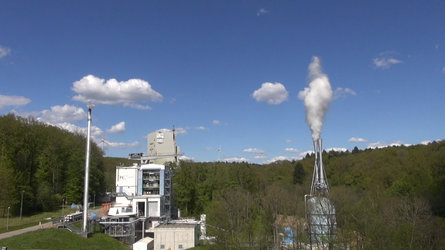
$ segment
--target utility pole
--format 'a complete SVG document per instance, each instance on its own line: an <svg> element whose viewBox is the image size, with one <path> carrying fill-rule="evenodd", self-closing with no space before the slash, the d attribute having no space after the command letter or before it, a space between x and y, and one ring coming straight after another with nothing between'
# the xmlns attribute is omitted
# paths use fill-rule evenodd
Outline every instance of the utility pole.
<svg viewBox="0 0 445 250"><path fill-rule="evenodd" d="M7 214L7 226L6 231L9 231L9 219L10 211L10 207L8 207Z"/></svg>
<svg viewBox="0 0 445 250"><path fill-rule="evenodd" d="M64 226L65 223L64 212L65 198L63 198L62 203L62 223Z"/></svg>
<svg viewBox="0 0 445 250"><path fill-rule="evenodd" d="M87 136L86 155L85 172L84 193L83 217L83 226L82 231L87 237L88 210L88 199L89 179L89 175L90 155L90 143L91 125L91 121L92 105L88 105L88 125Z"/></svg>
<svg viewBox="0 0 445 250"><path fill-rule="evenodd" d="M24 190L22 190L20 191L21 195L21 199L20 214L20 221L22 219L22 215L23 205L23 198Z"/></svg>

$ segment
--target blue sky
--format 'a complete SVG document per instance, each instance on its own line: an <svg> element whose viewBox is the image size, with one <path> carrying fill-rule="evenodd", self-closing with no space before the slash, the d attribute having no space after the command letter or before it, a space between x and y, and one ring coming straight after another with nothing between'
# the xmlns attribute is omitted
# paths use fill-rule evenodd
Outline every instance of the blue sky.
<svg viewBox="0 0 445 250"><path fill-rule="evenodd" d="M14 113L21 116L31 116L42 121L74 131L85 131L87 103L96 103L93 112L93 133L95 141L105 140L104 147L107 156L125 157L131 152L146 152L146 134L159 129L176 127L179 134L177 142L185 156L196 161L216 161L221 147L220 160L266 163L279 159L297 159L313 148L311 132L306 122L304 101L298 96L310 83L308 67L315 57L319 58L322 71L329 79L333 95L325 116L321 135L325 149L344 149L376 147L401 144L417 144L444 138L445 118L445 3L441 1L0 1L0 114Z"/></svg>

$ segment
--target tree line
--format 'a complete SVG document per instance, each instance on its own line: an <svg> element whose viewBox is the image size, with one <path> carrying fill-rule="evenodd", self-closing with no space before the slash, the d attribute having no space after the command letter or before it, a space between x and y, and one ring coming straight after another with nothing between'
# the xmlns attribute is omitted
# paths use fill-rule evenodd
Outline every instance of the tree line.
<svg viewBox="0 0 445 250"><path fill-rule="evenodd" d="M44 211L50 211L60 207L64 201L68 204L81 202L83 198L83 193L86 147L86 137L81 134L74 134L65 130L28 118L19 117L12 114L0 116L0 215L5 216L7 207L11 207L11 213L18 215L21 201L21 194L23 190L23 215ZM92 142L90 161L90 197L101 194L104 190L103 157L103 152L96 144Z"/></svg>
<svg viewBox="0 0 445 250"><path fill-rule="evenodd" d="M335 205L337 217L337 237L334 247L341 249L348 248L357 249L444 249L445 205L445 141L424 145L393 147L362 150L356 149L351 152L323 152L323 158L330 187L330 198ZM181 162L180 166L175 168L173 180L175 203L183 216L192 216L198 218L201 213L207 214L208 235L216 236L218 248L239 248L250 247L267 249L279 247L284 237L292 237L294 242L291 247L301 250L308 240L306 232L304 195L309 193L315 156L307 155L304 159L297 161L282 161L264 165L231 162ZM286 234L285 227L292 228L294 233L290 236Z"/></svg>

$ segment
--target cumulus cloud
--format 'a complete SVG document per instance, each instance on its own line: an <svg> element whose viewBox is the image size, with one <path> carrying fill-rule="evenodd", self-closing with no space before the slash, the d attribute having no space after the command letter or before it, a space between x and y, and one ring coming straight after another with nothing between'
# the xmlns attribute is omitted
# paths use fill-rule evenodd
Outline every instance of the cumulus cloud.
<svg viewBox="0 0 445 250"><path fill-rule="evenodd" d="M406 144L399 141L394 142L390 143L389 144L384 142L379 141L377 142L376 142L368 144L368 148L372 149L381 148L392 147L407 146L411 146L411 144Z"/></svg>
<svg viewBox="0 0 445 250"><path fill-rule="evenodd" d="M112 142L104 140L103 139L103 144L104 148L116 148L123 149L132 148L140 146L140 143L138 142L137 141L128 143L124 142Z"/></svg>
<svg viewBox="0 0 445 250"><path fill-rule="evenodd" d="M390 56L385 53L379 57L373 59L373 61L374 65L378 68L386 69L391 67L393 65L397 64L402 63L402 61L393 57Z"/></svg>
<svg viewBox="0 0 445 250"><path fill-rule="evenodd" d="M346 97L348 95L356 96L356 92L353 90L349 88L344 88L338 87L334 92L334 99L337 99Z"/></svg>
<svg viewBox="0 0 445 250"><path fill-rule="evenodd" d="M223 159L224 162L247 162L248 160L247 158L241 157L231 157Z"/></svg>
<svg viewBox="0 0 445 250"><path fill-rule="evenodd" d="M263 8L262 8L258 10L256 14L258 16L264 15L269 13L269 11Z"/></svg>
<svg viewBox="0 0 445 250"><path fill-rule="evenodd" d="M297 153L301 151L295 148L285 148L284 151L288 153Z"/></svg>
<svg viewBox="0 0 445 250"><path fill-rule="evenodd" d="M183 161L192 162L196 159L194 157L190 157L183 155L182 154L179 158L179 160Z"/></svg>
<svg viewBox="0 0 445 250"><path fill-rule="evenodd" d="M212 121L213 125L219 125L222 123L218 120L214 120Z"/></svg>
<svg viewBox="0 0 445 250"><path fill-rule="evenodd" d="M262 155L258 155L254 156L254 159L265 159L268 157L266 155L260 154Z"/></svg>
<svg viewBox="0 0 445 250"><path fill-rule="evenodd" d="M121 133L125 132L125 122L123 121L121 122L120 122L114 125L109 129L108 128L107 132L112 133Z"/></svg>
<svg viewBox="0 0 445 250"><path fill-rule="evenodd" d="M51 124L53 125L66 130L73 133L80 134L87 136L87 127L80 127L74 124L66 122L61 122L63 123ZM102 138L104 134L103 130L96 126L91 126L91 136L94 141L98 142L101 140L98 138Z"/></svg>
<svg viewBox="0 0 445 250"><path fill-rule="evenodd" d="M332 148L328 148L327 147L326 152L332 152L330 151L335 152L345 152L349 150L345 148L341 148L333 147Z"/></svg>
<svg viewBox="0 0 445 250"><path fill-rule="evenodd" d="M161 94L152 89L151 85L147 81L139 79L130 79L126 81L118 81L115 79L111 79L107 80L99 78L93 75L87 75L80 80L73 83L72 90L78 94L72 98L74 100L89 104L121 105L139 109L149 109L149 107L141 104L138 102L148 102L146 101L157 102L162 101L163 97Z"/></svg>
<svg viewBox="0 0 445 250"><path fill-rule="evenodd" d="M423 145L427 145L431 143L433 141L429 140L425 140L420 143Z"/></svg>
<svg viewBox="0 0 445 250"><path fill-rule="evenodd" d="M258 89L254 91L252 95L255 100L259 102L265 101L269 104L273 104L276 105L281 103L287 100L288 98L288 92L284 86L283 84L277 82L277 83L266 82L262 84L261 88Z"/></svg>
<svg viewBox="0 0 445 250"><path fill-rule="evenodd" d="M7 56L8 55L9 55L11 50L9 50L11 49L0 45L0 59Z"/></svg>
<svg viewBox="0 0 445 250"><path fill-rule="evenodd" d="M250 153L260 154L264 154L264 150L256 148L247 148L243 150L243 152Z"/></svg>
<svg viewBox="0 0 445 250"><path fill-rule="evenodd" d="M350 137L352 138L348 139L348 142L361 143L365 143L369 141L363 138L355 137Z"/></svg>
<svg viewBox="0 0 445 250"><path fill-rule="evenodd" d="M263 162L267 164L272 163L278 161L289 161L300 160L303 158L300 156L276 156L265 162Z"/></svg>
<svg viewBox="0 0 445 250"><path fill-rule="evenodd" d="M81 108L75 106L65 104L65 105L61 106L57 105L50 108L50 110L45 110L41 111L39 117L38 115L37 120L44 122L50 123L51 124L55 124L67 122L67 123L80 121L86 119L87 116L85 111Z"/></svg>
<svg viewBox="0 0 445 250"><path fill-rule="evenodd" d="M22 96L12 96L0 95L0 109L1 109L8 106L22 106L26 105L31 102L31 100Z"/></svg>

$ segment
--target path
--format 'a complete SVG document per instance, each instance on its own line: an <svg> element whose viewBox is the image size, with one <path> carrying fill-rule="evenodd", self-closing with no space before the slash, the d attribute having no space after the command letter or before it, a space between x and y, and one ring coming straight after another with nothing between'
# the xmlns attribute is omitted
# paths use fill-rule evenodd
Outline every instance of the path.
<svg viewBox="0 0 445 250"><path fill-rule="evenodd" d="M53 222L50 222L43 224L25 228L17 230L4 233L0 234L0 240L11 237L19 235L25 233L39 230L40 229L45 229L52 228L53 226Z"/></svg>

